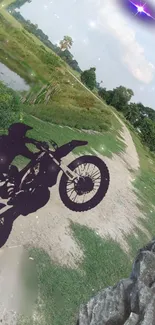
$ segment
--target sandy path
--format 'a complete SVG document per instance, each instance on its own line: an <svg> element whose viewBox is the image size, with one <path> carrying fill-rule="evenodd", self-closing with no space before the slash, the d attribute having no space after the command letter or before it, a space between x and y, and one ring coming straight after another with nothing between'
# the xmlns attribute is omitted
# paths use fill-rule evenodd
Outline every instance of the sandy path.
<svg viewBox="0 0 155 325"><path fill-rule="evenodd" d="M13 230L6 244L6 247L23 244L22 245L28 244L43 248L50 254L51 258L62 264L69 264L74 267L74 262L82 257L82 253L73 238L70 228L70 221L85 225L95 230L101 237L109 236L119 242L126 251L128 248L123 234L129 234L135 227L139 227L141 229L149 236L145 229L140 224L138 220L140 213L136 205L137 201L137 198L133 191L132 182L133 175L131 176L129 169L137 171L139 167L139 159L131 136L127 128L122 121L121 122L123 127L122 134L127 145L126 151L124 154L114 155L112 160L106 157L100 156L106 163L109 169L111 178L109 189L106 196L100 204L95 208L87 212L81 213L76 213L67 209L60 200L57 184L51 191L51 198L48 204L37 212L26 217L20 216L14 223ZM76 157L72 154L65 159L67 163Z"/></svg>

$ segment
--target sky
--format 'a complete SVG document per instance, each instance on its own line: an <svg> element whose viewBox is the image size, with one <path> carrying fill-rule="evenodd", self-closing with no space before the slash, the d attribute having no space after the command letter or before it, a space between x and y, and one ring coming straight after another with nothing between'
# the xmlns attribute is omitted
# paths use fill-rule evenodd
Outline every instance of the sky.
<svg viewBox="0 0 155 325"><path fill-rule="evenodd" d="M93 66L96 66L97 82L103 81L102 86L111 89L122 85L133 90L135 94L132 101L137 102L141 102L145 105L155 109L155 37L155 24L151 27L139 21L138 17L130 14L120 6L121 1L117 0L33 0L30 4L25 4L20 10L23 17L38 25L54 44L58 43L62 39L64 35L68 35L72 37L74 42L71 52L82 70L88 69ZM149 0L149 3L155 7L155 0Z"/></svg>

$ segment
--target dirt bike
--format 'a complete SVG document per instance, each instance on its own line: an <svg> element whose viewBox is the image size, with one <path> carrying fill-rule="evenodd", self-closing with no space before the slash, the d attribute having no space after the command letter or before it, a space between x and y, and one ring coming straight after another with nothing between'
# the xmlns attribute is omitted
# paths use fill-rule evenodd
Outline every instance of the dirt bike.
<svg viewBox="0 0 155 325"><path fill-rule="evenodd" d="M60 147L52 140L49 140L54 150L50 150L48 143L43 143L36 145L40 152L34 153L34 159L30 161L28 165L22 169L14 179L15 188L14 195L9 204L13 207L4 212L0 216L0 220L3 220L0 229L0 247L1 245L1 230L3 227L3 243L9 236L4 234L5 227L7 230L7 234L11 232L13 222L20 214L25 216L37 210L43 206L49 201L50 195L49 189L56 184L59 173L62 171L63 173L60 180L59 187L59 194L62 202L67 208L75 212L82 212L87 211L97 206L103 199L108 189L110 180L109 172L107 166L101 159L96 156L89 155L85 155L77 158L67 166L62 163L62 158L66 156L77 147L87 145L88 141L82 141L74 140Z"/></svg>

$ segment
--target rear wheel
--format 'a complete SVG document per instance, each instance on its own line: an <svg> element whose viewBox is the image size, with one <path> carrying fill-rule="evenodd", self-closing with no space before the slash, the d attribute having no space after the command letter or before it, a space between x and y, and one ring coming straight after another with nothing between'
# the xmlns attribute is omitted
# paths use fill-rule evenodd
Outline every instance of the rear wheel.
<svg viewBox="0 0 155 325"><path fill-rule="evenodd" d="M77 180L73 181L69 180L67 176L63 174L60 181L59 190L60 196L62 201L66 207L73 211L80 212L89 210L97 206L102 200L107 192L109 186L110 178L109 172L107 167L105 163L101 159L96 156L82 156L73 161L68 167L77 174Z"/></svg>

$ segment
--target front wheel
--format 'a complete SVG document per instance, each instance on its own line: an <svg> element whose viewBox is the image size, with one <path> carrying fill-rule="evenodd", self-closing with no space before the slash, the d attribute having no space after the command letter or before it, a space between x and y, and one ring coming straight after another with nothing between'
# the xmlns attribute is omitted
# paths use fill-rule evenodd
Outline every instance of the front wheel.
<svg viewBox="0 0 155 325"><path fill-rule="evenodd" d="M75 172L77 175L77 179L73 181L69 180L65 173L63 174L60 181L59 189L60 197L65 206L71 210L77 212L81 212L89 210L97 206L102 200L106 194L109 186L110 178L109 171L105 163L101 159L96 156L83 156L78 158L68 165L68 168Z"/></svg>

